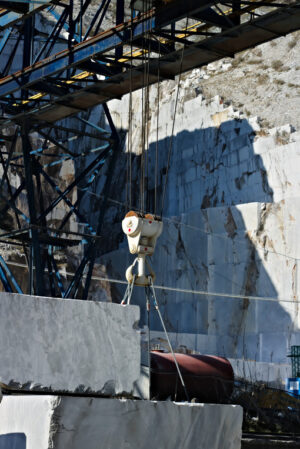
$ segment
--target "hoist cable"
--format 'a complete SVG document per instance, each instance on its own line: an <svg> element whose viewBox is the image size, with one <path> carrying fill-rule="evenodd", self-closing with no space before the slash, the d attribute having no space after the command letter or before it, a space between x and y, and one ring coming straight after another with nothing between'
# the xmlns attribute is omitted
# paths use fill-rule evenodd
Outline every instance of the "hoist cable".
<svg viewBox="0 0 300 449"><path fill-rule="evenodd" d="M143 49L146 49L148 45L148 52L144 51L142 56L143 62L143 78L142 99L142 146L141 161L140 168L141 166L140 181L140 208L142 215L145 211L145 206L148 207L148 160L148 149L147 147L149 142L148 129L147 122L148 124L149 108L149 90L150 82L149 78L150 74L150 61L151 57L150 50L150 30L145 33L144 24L143 22ZM144 5L144 14L149 8L149 0ZM145 194L147 194L147 200L145 203ZM147 175L147 184L146 181L146 173Z"/></svg>
<svg viewBox="0 0 300 449"><path fill-rule="evenodd" d="M151 49L151 43L152 25L152 21L149 29L147 39L148 37L148 51L147 72L146 95L146 110L145 117L146 137L145 135L146 141L146 181L145 185L146 189L146 205L147 211L150 211L150 206L149 183L149 134L150 128L149 124L150 112L150 104L149 100L150 86L150 71ZM147 8L150 9L150 1Z"/></svg>
<svg viewBox="0 0 300 449"><path fill-rule="evenodd" d="M160 52L161 50L160 45L161 43L159 39L158 43L159 49L158 47L159 52L158 63L158 72L157 93L157 110L156 131L156 135L155 156L155 175L154 173L155 178L154 197L154 216L156 216L157 210L157 195L158 173L158 135L159 123L160 101L160 56L161 56Z"/></svg>
<svg viewBox="0 0 300 449"><path fill-rule="evenodd" d="M128 209L128 204L131 211L132 206L132 80L133 60L133 56L132 58L133 52L133 8L131 4L131 17L130 38L130 85L129 98L128 121L128 131L127 166L126 192L126 209ZM128 196L128 202L127 200Z"/></svg>
<svg viewBox="0 0 300 449"><path fill-rule="evenodd" d="M140 203L139 207L141 211L142 215L144 212L144 144L145 146L144 137L145 130L144 107L144 96L145 76L145 72L146 68L145 63L145 53L144 50L142 55L143 65L143 85L141 93L142 97L141 102L142 111L141 112L142 117L141 148L142 146L140 165L140 199L139 203ZM144 21L142 25L143 43L143 47L144 49L145 37L145 28ZM144 2L143 7L143 15L145 12L146 6Z"/></svg>
<svg viewBox="0 0 300 449"><path fill-rule="evenodd" d="M167 163L165 179L162 196L161 211L161 217L163 216L163 212L166 192L166 190L168 179L168 175L173 147L173 146L175 123L179 94L181 81L182 71L184 52L185 48L185 44L183 44L180 63L180 68L179 72L177 90L175 104L174 108L174 112L172 124L172 129L171 133L169 146ZM187 16L186 23L186 27L184 28L187 28L188 22L188 18Z"/></svg>

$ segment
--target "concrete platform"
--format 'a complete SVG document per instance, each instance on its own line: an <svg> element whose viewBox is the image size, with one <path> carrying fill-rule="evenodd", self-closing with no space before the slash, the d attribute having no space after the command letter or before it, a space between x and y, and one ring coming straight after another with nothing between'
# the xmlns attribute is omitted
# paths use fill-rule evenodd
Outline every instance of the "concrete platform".
<svg viewBox="0 0 300 449"><path fill-rule="evenodd" d="M242 410L241 406L209 404L196 404L176 403L168 401L163 402L141 401L95 398L81 398L37 395L33 396L4 396L0 408L0 449L71 449L177 449L240 449L241 442Z"/></svg>
<svg viewBox="0 0 300 449"><path fill-rule="evenodd" d="M0 293L0 384L12 389L32 391L83 393L102 395L131 394L140 375L140 333L136 330L139 317L139 308L135 306L121 306L117 304L65 299L58 299L6 293Z"/></svg>

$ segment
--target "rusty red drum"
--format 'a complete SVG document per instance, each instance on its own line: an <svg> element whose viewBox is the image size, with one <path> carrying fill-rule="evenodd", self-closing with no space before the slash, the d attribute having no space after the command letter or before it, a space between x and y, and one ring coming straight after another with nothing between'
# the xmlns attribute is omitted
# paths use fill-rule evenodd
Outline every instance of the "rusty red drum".
<svg viewBox="0 0 300 449"><path fill-rule="evenodd" d="M227 402L232 393L234 380L234 373L230 362L225 358L209 355L201 355L174 353L184 380L190 399L195 399L200 402L219 403ZM173 400L186 400L186 396L180 382L175 363L172 354L159 351L151 351L151 397L163 400L169 397Z"/></svg>

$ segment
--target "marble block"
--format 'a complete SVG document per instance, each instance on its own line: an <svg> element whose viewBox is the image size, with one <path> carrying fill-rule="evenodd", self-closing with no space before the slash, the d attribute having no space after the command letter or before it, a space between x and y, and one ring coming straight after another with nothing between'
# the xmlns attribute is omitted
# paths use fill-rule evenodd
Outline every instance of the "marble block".
<svg viewBox="0 0 300 449"><path fill-rule="evenodd" d="M108 396L120 394L132 394L134 386L140 375L140 334L137 328L140 313L138 306L121 306L117 304L77 300L61 299L4 293L0 293L0 384L12 389L34 391L84 393Z"/></svg>
<svg viewBox="0 0 300 449"><path fill-rule="evenodd" d="M47 396L37 395L33 396L5 396L0 406L0 449L46 449L50 448L55 449L97 449L101 448L118 449L151 449L155 448L172 449L176 448L185 449L240 449L241 441L242 415L242 407L233 405L176 403L169 401L159 402L118 399Z"/></svg>

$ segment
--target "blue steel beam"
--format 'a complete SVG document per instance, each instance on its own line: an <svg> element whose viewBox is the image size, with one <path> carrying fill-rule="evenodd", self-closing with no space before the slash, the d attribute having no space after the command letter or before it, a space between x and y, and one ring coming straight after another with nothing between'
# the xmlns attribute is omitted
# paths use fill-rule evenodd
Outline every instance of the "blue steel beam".
<svg viewBox="0 0 300 449"><path fill-rule="evenodd" d="M6 63L4 68L2 72L2 76L8 75L7 74L10 69L17 51L19 45L21 40L22 35L20 33L12 50ZM6 98L5 100L7 100Z"/></svg>
<svg viewBox="0 0 300 449"><path fill-rule="evenodd" d="M13 292L13 291L4 271L0 262L0 279L4 288L6 292Z"/></svg>
<svg viewBox="0 0 300 449"><path fill-rule="evenodd" d="M12 31L12 30L13 29L10 28L6 29L2 38L0 42L0 56L2 52L5 47L6 44L9 38ZM1 17L0 19L1 21Z"/></svg>
<svg viewBox="0 0 300 449"><path fill-rule="evenodd" d="M2 256L0 256L0 261L1 267L6 273L6 274L14 286L17 293L21 294L23 293L20 287L15 278L8 267Z"/></svg>
<svg viewBox="0 0 300 449"><path fill-rule="evenodd" d="M15 22L19 21L22 16L22 14L20 14L13 12L6 11L1 13L0 14L0 31L6 28L11 27Z"/></svg>
<svg viewBox="0 0 300 449"><path fill-rule="evenodd" d="M0 81L0 97L12 94L22 88L26 88L43 78L54 75L71 67L75 67L95 56L99 56L124 44L124 33L128 28L128 24L122 24L111 30L99 34L95 37L74 46L71 51L67 49L48 59L40 62ZM145 15L142 19L138 18L133 20L132 31L132 39L141 37L150 32L154 32L157 27L166 26L177 19L177 15L172 8L168 8L168 14L165 13L163 17L159 17L154 16L154 12ZM191 0L188 2L180 2L181 5L186 4L185 8L181 7L178 14L181 19L183 9L187 15L193 11L198 12L210 5L217 3L217 0L208 2L205 0Z"/></svg>

